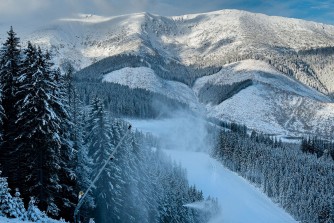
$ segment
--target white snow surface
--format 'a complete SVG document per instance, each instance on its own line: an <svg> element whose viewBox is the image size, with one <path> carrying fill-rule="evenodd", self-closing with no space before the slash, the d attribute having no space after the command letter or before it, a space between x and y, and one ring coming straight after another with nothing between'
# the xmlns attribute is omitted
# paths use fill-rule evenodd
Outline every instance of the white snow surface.
<svg viewBox="0 0 334 223"><path fill-rule="evenodd" d="M265 62L256 60L245 60L238 62L226 65L218 73L200 78L195 83L193 89L197 95L208 86L227 86L247 80L251 80L253 84L237 92L229 98L218 104L214 104L210 103L206 104L207 115L222 120L244 124L248 127L262 132L279 136L301 136L309 134L318 134L330 138L334 130L333 126L334 114L334 103L325 95L279 72Z"/></svg>
<svg viewBox="0 0 334 223"><path fill-rule="evenodd" d="M24 221L16 219L11 219L3 217L0 217L0 223L33 223L30 221ZM46 221L42 223L61 223L61 221L54 220L50 219L49 219Z"/></svg>
<svg viewBox="0 0 334 223"><path fill-rule="evenodd" d="M171 81L165 80L156 75L152 69L147 67L127 68L117 70L105 75L102 81L117 83L134 88L144 89L161 94L189 105L193 110L205 115L225 121L243 124L252 129L280 137L291 136L301 136L311 134L318 134L329 138L334 130L333 124L334 116L334 105L327 96L301 83L294 79L283 74L265 62L256 60L245 60L238 62L229 64L224 66L218 73L197 79L193 87L191 88L184 84L176 81ZM198 97L201 91L206 89L209 86L220 86L222 87L245 81L246 80L252 80L253 84L241 90L219 104L206 103L208 104L200 103Z"/></svg>
<svg viewBox="0 0 334 223"><path fill-rule="evenodd" d="M221 223L219 222L238 223L245 223L249 222L264 223L291 223L296 221L281 208L266 196L258 189L242 178L235 173L230 171L217 161L202 152L180 151L174 150L165 150L165 153L169 155L173 160L180 163L187 171L188 180L190 184L194 185L198 188L203 191L204 196L210 196L217 197L222 208L220 215L211 220L210 222Z"/></svg>
<svg viewBox="0 0 334 223"><path fill-rule="evenodd" d="M212 146L207 138L208 133L204 126L204 121L199 117L195 118L186 114L176 114L174 118L155 120L129 120L135 128L145 132L149 132L163 139L161 145L164 149L165 153L174 160L182 165L187 171L188 180L191 185L195 185L198 189L202 190L205 196L212 196L217 198L221 207L221 212L210 221L210 223L220 223L224 222L233 223L246 223L250 222L263 223L289 223L296 222L292 217L260 191L260 189L255 187L247 181L235 173L230 171L204 152Z"/></svg>
<svg viewBox="0 0 334 223"><path fill-rule="evenodd" d="M23 39L51 46L63 57L75 61L77 66L83 68L98 59L123 53L146 54L155 54L156 51L168 58L173 58L188 64L202 64L209 63L218 65L223 58L231 54L239 53L241 55L251 52L274 51L279 48L291 48L296 50L330 46L334 46L334 26L308 21L266 15L237 10L222 10L213 12L172 17L165 17L148 13L137 13L119 16L104 16L80 14L70 18L62 18L36 30L32 33L25 32Z"/></svg>
<svg viewBox="0 0 334 223"><path fill-rule="evenodd" d="M199 108L199 103L195 94L191 88L184 84L176 81L171 81L165 80L156 75L154 71L150 68L146 67L139 67L133 68L127 67L122 69L114 71L108 74L104 75L102 81L116 83L127 86L131 88L136 88L143 89L164 95L172 99L176 99L176 100L186 104L190 105L191 108Z"/></svg>
<svg viewBox="0 0 334 223"><path fill-rule="evenodd" d="M193 88L196 93L206 84L217 85L229 85L247 80L253 80L254 82L258 82L286 92L294 93L295 94L304 97L312 98L319 101L326 102L332 101L325 95L308 86L304 85L298 81L278 71L274 67L263 61L249 59L225 65L223 67L218 73L200 78L196 82Z"/></svg>
<svg viewBox="0 0 334 223"><path fill-rule="evenodd" d="M50 48L55 56L55 64L62 64L69 60L78 69L86 67L99 60L107 57L121 54L146 55L153 56L159 54L167 61L174 60L184 64L205 67L210 66L219 67L231 60L246 55L274 55L286 49L292 49L296 51L334 46L334 26L308 21L266 15L237 10L222 10L213 12L172 17L166 17L144 13L140 13L118 16L102 16L82 14L69 18L63 18L31 31L18 32L23 46L29 40L37 44ZM224 103L215 106L206 105L209 115L227 121L233 121L247 125L258 130L264 128L274 134L290 134L294 135L323 134L331 135L334 131L332 127L334 118L333 105L326 96L282 74L263 62L256 62L252 59L237 63L225 65L222 71L211 76L202 78L195 84L194 91L198 92L204 83L215 84L229 84L248 79L260 83L254 87L242 91ZM166 86L159 92L183 102L187 100L195 106L197 103L191 91L177 82L167 82L157 78L150 70L145 70L148 74L142 75L143 67L138 70L124 70L138 81L140 76L150 80L152 84L144 87L158 91L154 84ZM325 87L331 91L334 87L334 78L326 72L325 77L318 75ZM311 86L309 78L302 73L300 81ZM255 108L247 100L252 100L257 105L263 103ZM249 91L255 98L243 97ZM3 34L9 27L0 26ZM123 71L118 71L121 77L127 76ZM257 125L254 117L260 118ZM6 36L0 36L1 42Z"/></svg>

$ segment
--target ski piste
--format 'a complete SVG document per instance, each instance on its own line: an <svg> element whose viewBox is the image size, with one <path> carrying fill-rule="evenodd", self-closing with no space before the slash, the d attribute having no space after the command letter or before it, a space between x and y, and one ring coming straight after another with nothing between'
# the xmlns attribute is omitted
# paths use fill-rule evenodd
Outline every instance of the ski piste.
<svg viewBox="0 0 334 223"><path fill-rule="evenodd" d="M104 164L101 168L96 176L88 188L79 200L74 212L74 223L79 223L81 222L79 218L78 220L77 218L79 211L80 208L84 202L84 199L92 188L97 180L98 180L101 174L106 167L108 163L114 159L114 155L115 155L118 149L123 142L126 137L130 131L132 127L133 126L129 125L126 132L125 133L115 148L109 156L107 160L106 160Z"/></svg>

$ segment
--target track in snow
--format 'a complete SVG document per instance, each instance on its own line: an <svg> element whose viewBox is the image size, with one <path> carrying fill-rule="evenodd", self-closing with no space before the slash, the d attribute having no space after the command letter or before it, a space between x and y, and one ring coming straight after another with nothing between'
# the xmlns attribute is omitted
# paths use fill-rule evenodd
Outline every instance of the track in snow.
<svg viewBox="0 0 334 223"><path fill-rule="evenodd" d="M182 164L183 167L187 169L188 180L191 185L195 184L198 189L202 190L205 196L213 196L218 198L222 210L219 216L212 220L212 223L245 223L249 222L264 223L284 223L297 222L281 208L267 197L257 188L250 184L240 176L226 168L217 161L213 159L208 155L202 152L181 151L173 150L164 150L174 160Z"/></svg>
<svg viewBox="0 0 334 223"><path fill-rule="evenodd" d="M293 218L258 189L244 179L228 169L204 152L197 152L206 145L208 147L209 143L206 139L207 133L204 128L204 124L200 121L196 122L196 119L190 118L185 114L181 114L176 118L153 120L129 120L134 127L145 132L150 132L155 135L163 138L161 145L165 148L165 153L169 155L175 161L181 163L182 166L187 169L188 180L191 185L195 185L198 189L202 190L205 196L209 196L217 197L221 208L221 213L209 223L285 223L296 222Z"/></svg>

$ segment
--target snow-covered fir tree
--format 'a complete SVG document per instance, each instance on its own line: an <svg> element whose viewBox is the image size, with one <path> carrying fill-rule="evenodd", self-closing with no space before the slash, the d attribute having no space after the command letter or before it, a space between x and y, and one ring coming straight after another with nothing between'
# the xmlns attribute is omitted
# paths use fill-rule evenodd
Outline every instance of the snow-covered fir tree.
<svg viewBox="0 0 334 223"><path fill-rule="evenodd" d="M215 157L219 159L229 168L260 187L271 198L282 205L282 207L302 222L310 223L319 222L333 222L334 216L334 203L331 197L334 187L332 177L334 173L334 164L333 160L329 158L328 152L326 153L327 157L317 157L315 150L319 150L308 146L303 142L301 151L297 146L280 144L279 146L275 146L275 142L269 138L254 133L250 136L241 134L239 132L223 131L219 137L219 142L213 153ZM314 146L316 142L320 143L320 140L309 140L309 146ZM314 154L308 154L310 150Z"/></svg>
<svg viewBox="0 0 334 223"><path fill-rule="evenodd" d="M47 217L45 213L39 210L36 203L36 199L33 197L31 197L28 206L27 213L27 217L29 221L36 222L45 222L47 221Z"/></svg>
<svg viewBox="0 0 334 223"><path fill-rule="evenodd" d="M78 190L77 186L78 182L75 169L78 164L78 160L77 153L73 146L74 144L72 134L74 127L70 114L70 107L67 100L66 82L64 77L61 73L59 68L57 69L51 69L51 74L56 87L53 90L54 99L56 99L52 101L52 107L56 113L60 120L59 137L61 145L60 146L61 168L59 176L62 189L63 197L59 199L59 204L62 204L61 214L59 215L66 219L71 219L74 208L77 202ZM54 65L51 61L50 53L46 53L46 57L49 67L53 68Z"/></svg>
<svg viewBox="0 0 334 223"><path fill-rule="evenodd" d="M85 143L88 149L88 155L93 161L92 179L95 177L111 153L113 148L112 141L111 128L101 101L97 96L92 103L90 112L87 119ZM117 202L111 203L110 199L117 200L118 191L113 184L113 178L120 177L118 173L111 173L111 166L115 163L109 163L99 179L95 184L96 188L94 195L96 202L95 216L98 222L108 222L108 217L110 220L110 215L115 216L119 215L117 206L121 205L121 201Z"/></svg>
<svg viewBox="0 0 334 223"><path fill-rule="evenodd" d="M8 187L8 183L6 178L0 175L0 216L3 216L10 217L11 212L13 211L12 206L13 206L12 197L10 193L10 189ZM0 173L1 175L1 171Z"/></svg>
<svg viewBox="0 0 334 223"><path fill-rule="evenodd" d="M11 218L16 218L20 220L27 220L27 213L22 200L19 193L18 188L16 191L14 197L10 194L10 188L8 187L8 183L6 178L1 176L1 170L0 173L0 216Z"/></svg>
<svg viewBox="0 0 334 223"><path fill-rule="evenodd" d="M14 196L9 193L7 178L0 178L1 185L1 215L14 218L27 219L31 221L47 221L47 215L56 216L71 220L74 207L78 200L78 191L87 189L91 181L128 129L129 124L119 119L112 118L109 113L105 111L104 103L96 97L89 109L87 115L82 112L88 109L81 105L73 81L71 69L66 75L62 77L60 70L54 68L50 54L28 42L26 50L19 51L19 40L11 28L7 42L2 46L1 57L1 82L4 93L1 98L4 109L4 124L2 129L5 141L1 144L0 157L1 168L8 174L4 175L12 179L9 187L18 188ZM199 217L192 210L183 210L182 205L186 202L204 199L189 187L183 171L178 167L172 165L170 160L165 157L162 152L153 151L150 147L156 141L152 138L138 132L130 132L121 145L114 159L109 163L96 184L93 192L88 196L80 214L85 221L93 217L99 222L161 222L163 210L173 207L173 212L163 214L166 219L178 219L182 222L201 222L208 217ZM176 193L170 199L166 199L167 194L173 193L165 188L178 188ZM148 111L147 105L137 107L144 113ZM4 146L8 140L12 141L11 148ZM7 119L6 115L10 110L11 120ZM94 199L96 204L95 211L91 211L94 206ZM24 202L28 208L25 213ZM19 197L22 191L23 200ZM132 111L129 106L126 111ZM16 103L9 104L9 100ZM125 103L123 100L119 108Z"/></svg>
<svg viewBox="0 0 334 223"><path fill-rule="evenodd" d="M18 84L17 80L20 74L22 61L20 47L20 41L12 27L11 27L7 34L8 34L6 41L3 44L0 50L0 82L2 89L2 99L1 97L3 111L2 122L2 142L0 145L0 160L1 166L4 176L8 176L9 183L14 187L18 187L22 180L22 174L17 170L21 168L20 155L20 151L17 151L15 139L18 133L18 129L16 123L18 112L14 105L18 99L16 93L18 88Z"/></svg>
<svg viewBox="0 0 334 223"><path fill-rule="evenodd" d="M26 97L18 101L16 105L20 110L16 123L20 128L19 135L17 139L20 143L19 150L26 160L25 164L26 175L23 193L25 198L33 194L39 201L38 205L52 215L57 216L60 210L59 208L65 204L59 200L68 199L68 191L66 191L64 198L59 198L59 194L65 190L67 190L66 185L70 182L66 182L70 175L66 175L68 178L60 177L61 174L65 175L62 171L68 171L67 165L64 160L68 161L71 148L63 137L68 129L64 129L64 122L68 121L59 90L59 86L55 80L55 72L52 68L46 55L40 50L28 45L25 60L35 60L32 62L24 61L29 64L29 69L25 69L19 78L21 85L18 92Z"/></svg>
<svg viewBox="0 0 334 223"><path fill-rule="evenodd" d="M64 78L66 97L66 103L68 106L69 115L72 123L70 133L70 138L73 143L73 147L74 153L76 157L75 162L71 161L75 164L76 183L77 191L84 191L88 188L91 183L93 162L91 157L88 156L88 148L84 141L85 118L83 105L82 105L77 94L77 91L73 82L73 68L69 65L65 73ZM86 200L80 210L80 216L84 221L88 221L90 213L95 206L91 190L84 200Z"/></svg>
<svg viewBox="0 0 334 223"><path fill-rule="evenodd" d="M16 188L15 193L12 199L13 199L13 209L15 210L14 217L19 219L22 220L27 220L27 212L24 206L23 199L22 201L21 195L18 188Z"/></svg>

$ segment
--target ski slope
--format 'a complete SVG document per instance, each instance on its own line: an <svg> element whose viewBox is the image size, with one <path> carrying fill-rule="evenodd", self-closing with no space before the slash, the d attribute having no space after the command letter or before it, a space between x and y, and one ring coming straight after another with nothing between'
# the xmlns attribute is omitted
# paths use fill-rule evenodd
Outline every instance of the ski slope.
<svg viewBox="0 0 334 223"><path fill-rule="evenodd" d="M187 169L188 180L190 184L194 184L198 189L202 190L205 196L212 196L217 197L221 206L221 214L211 221L213 223L223 222L232 223L245 223L249 222L264 223L284 223L297 222L281 208L267 197L261 191L233 172L229 170L208 155L202 152L183 151L171 150L164 150L175 161L182 164L183 167Z"/></svg>
<svg viewBox="0 0 334 223"><path fill-rule="evenodd" d="M127 121L132 123L133 127L144 132L150 132L156 136L161 138L161 144L166 154L186 168L189 182L191 185L195 185L198 189L202 190L205 196L209 196L217 197L221 208L221 213L209 222L212 223L285 223L296 222L293 218L258 189L235 173L229 170L208 155L205 151L211 145L208 139L208 133L205 128L204 122L199 118L195 118L188 115L179 113L174 118L155 120L136 120L132 119Z"/></svg>

